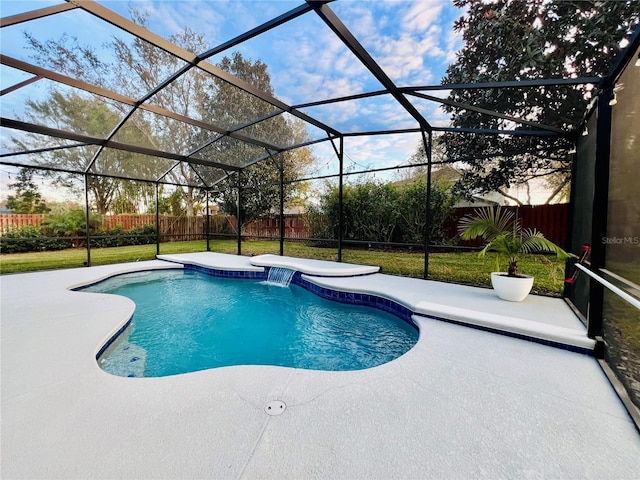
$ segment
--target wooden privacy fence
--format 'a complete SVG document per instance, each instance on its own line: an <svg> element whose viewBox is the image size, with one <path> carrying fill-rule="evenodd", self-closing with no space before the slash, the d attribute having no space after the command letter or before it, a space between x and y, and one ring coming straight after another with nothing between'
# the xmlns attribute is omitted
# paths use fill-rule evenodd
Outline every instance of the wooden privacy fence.
<svg viewBox="0 0 640 480"><path fill-rule="evenodd" d="M163 241L185 241L205 238L206 217L199 216L189 217L179 217L160 215L159 220L159 228ZM133 229L149 225L155 226L156 218L154 214L145 214L141 215L103 215L101 219L102 229L109 230L119 227L124 231L129 231ZM0 235L11 228L18 228L26 226L41 226L45 214L0 214Z"/></svg>
<svg viewBox="0 0 640 480"><path fill-rule="evenodd" d="M567 233L569 204L554 204L549 205L510 207L505 207L519 216L522 228L535 228L542 232L547 238L563 248L567 246ZM271 237L279 237L279 222L277 217L269 218L264 217L257 220L245 227L243 235ZM311 237L304 215L285 215L285 238L303 239ZM459 219L466 215L474 213L476 207L455 208L451 219L446 222L444 227L448 238L456 238ZM482 239L473 241L458 241L457 244L463 246L482 246Z"/></svg>
<svg viewBox="0 0 640 480"><path fill-rule="evenodd" d="M569 204L557 204L552 205L504 207L517 213L523 228L536 228L549 239L563 248L567 246L567 228ZM159 215L159 226L163 241L180 241L205 239L206 217L201 216L185 217ZM141 215L102 215L102 225L104 229L111 229L120 226L125 231L148 225L155 225L155 214L145 214ZM243 235L249 236L278 238L280 234L279 219L275 217L262 217L244 227ZM39 226L45 215L39 214L0 214L0 234L11 226L20 227L30 225ZM303 239L311 237L304 215L298 214L285 215L285 237L292 239ZM237 221L234 216L214 215L210 217L210 233L235 234L237 230ZM459 219L468 214L473 214L475 207L456 208L452 218L445 223L445 232L449 238L455 238ZM478 246L482 244L481 240L473 241L458 241L459 246Z"/></svg>
<svg viewBox="0 0 640 480"><path fill-rule="evenodd" d="M270 237L280 237L279 217L262 217L245 226L243 231L243 235L251 236ZM296 239L304 239L309 238L310 234L308 226L305 220L304 215L300 214L288 214L284 216L284 234L285 238Z"/></svg>
<svg viewBox="0 0 640 480"><path fill-rule="evenodd" d="M564 249L567 247L567 236L569 209L569 204L551 204L553 205L523 206L501 207L512 211L519 217L522 228L534 228L543 233L545 237ZM473 215L477 207L465 207L455 209L453 218L445 223L445 232L449 238L454 238L457 233L458 223L459 219L466 215ZM466 246L479 246L483 244L482 239L478 239L471 241L465 241L459 240L457 245Z"/></svg>
<svg viewBox="0 0 640 480"><path fill-rule="evenodd" d="M0 235L8 229L13 227L36 226L40 226L43 218L44 218L44 214L0 214Z"/></svg>
<svg viewBox="0 0 640 480"><path fill-rule="evenodd" d="M104 229L111 229L121 225L122 230L127 231L137 227L148 225L155 225L156 221L155 214L129 215L123 214L125 215L102 215L102 225ZM160 216L161 222L160 220L161 226L163 216ZM178 217L170 217L173 218L180 218Z"/></svg>
<svg viewBox="0 0 640 480"><path fill-rule="evenodd" d="M200 240L205 238L206 224L206 217L200 216L171 216L161 215L158 217L159 223L159 229L161 236L161 241L177 241ZM104 229L111 229L120 226L124 231L128 231L134 228L149 225L155 226L156 218L154 214L146 215L106 215L102 217L102 225ZM215 221L209 222L213 225Z"/></svg>
<svg viewBox="0 0 640 480"><path fill-rule="evenodd" d="M567 233L569 204L554 204L549 205L510 207L502 207L513 211L519 216L522 228L535 228L543 233L547 238L561 247L566 249L567 241ZM262 217L245 227L242 235L269 237L279 237L279 224L278 217ZM304 215L285 215L285 238L303 239L311 237ZM474 213L476 207L465 207L455 209L451 218L445 224L444 228L448 238L456 238L459 219L466 215ZM482 246L482 239L472 241L458 241L457 244L463 246Z"/></svg>

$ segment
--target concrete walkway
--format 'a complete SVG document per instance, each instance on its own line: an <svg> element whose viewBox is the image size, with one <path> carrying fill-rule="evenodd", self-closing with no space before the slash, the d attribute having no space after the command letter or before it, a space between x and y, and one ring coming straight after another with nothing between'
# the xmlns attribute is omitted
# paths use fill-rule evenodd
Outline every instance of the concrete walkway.
<svg viewBox="0 0 640 480"><path fill-rule="evenodd" d="M637 478L640 467L640 436L596 361L589 356L416 315L421 334L417 345L399 359L372 369L350 372L326 372L264 366L234 366L162 378L126 378L109 375L98 367L95 356L102 344L132 315L135 305L124 297L66 290L71 287L122 272L153 268L180 268L179 264L155 261L1 277L2 478L185 478L282 479L327 478L340 479L469 478ZM405 302L437 302L448 307L474 308L491 315L489 298L468 305L468 288L376 274L369 281L393 286L390 296L408 291ZM530 321L552 322L555 327L578 329L578 325L556 324L552 313L528 310ZM286 410L279 416L266 415L265 408L273 399L286 403Z"/></svg>

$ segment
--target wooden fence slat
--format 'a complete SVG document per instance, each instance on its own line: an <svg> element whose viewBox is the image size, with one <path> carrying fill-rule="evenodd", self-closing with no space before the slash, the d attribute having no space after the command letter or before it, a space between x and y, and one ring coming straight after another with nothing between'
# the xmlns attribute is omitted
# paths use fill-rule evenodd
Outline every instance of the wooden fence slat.
<svg viewBox="0 0 640 480"><path fill-rule="evenodd" d="M8 228L12 227L35 226L40 226L41 222L44 217L44 214L0 214L0 234Z"/></svg>

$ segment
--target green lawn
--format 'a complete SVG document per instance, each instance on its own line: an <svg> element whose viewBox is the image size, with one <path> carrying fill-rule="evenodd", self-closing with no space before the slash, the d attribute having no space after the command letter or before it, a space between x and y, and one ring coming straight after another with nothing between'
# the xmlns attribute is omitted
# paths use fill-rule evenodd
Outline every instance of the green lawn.
<svg viewBox="0 0 640 480"><path fill-rule="evenodd" d="M480 258L473 251L463 253L432 253L429 258L429 278L433 279L480 286L490 286L489 273L495 269L495 254L489 254L484 258ZM69 249L60 251L0 255L0 273L4 274L62 268L82 267L86 261L86 249ZM422 253L393 252L382 251L343 249L343 262L381 266L383 273L422 278L424 269L424 257ZM535 276L534 293L558 296L562 294L564 275L564 261L560 261L553 257L541 255L531 255L523 257L519 263L521 272ZM156 252L156 245L132 246L91 249L91 265L100 265L154 259ZM300 242L286 242L284 254L289 256L337 261L337 249L313 247ZM255 255L267 253L279 254L279 241L247 241L242 244L242 255ZM160 247L160 254L206 251L206 241L162 243ZM212 240L211 246L212 251L235 254L237 247L236 240Z"/></svg>

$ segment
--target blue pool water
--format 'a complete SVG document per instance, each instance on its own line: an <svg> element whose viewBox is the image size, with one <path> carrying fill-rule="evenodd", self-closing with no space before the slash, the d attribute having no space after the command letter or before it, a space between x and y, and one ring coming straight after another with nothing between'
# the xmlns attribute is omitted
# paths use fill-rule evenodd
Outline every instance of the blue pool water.
<svg viewBox="0 0 640 480"><path fill-rule="evenodd" d="M393 315L371 307L345 304L323 299L297 285L277 286L254 280L220 278L189 270L166 270L117 276L90 287L84 291L119 294L128 297L137 304L131 324L105 351L98 360L103 369L116 375L158 377L232 365L271 365L321 370L355 370L373 367L390 361L405 353L417 342L418 332L415 326Z"/></svg>

